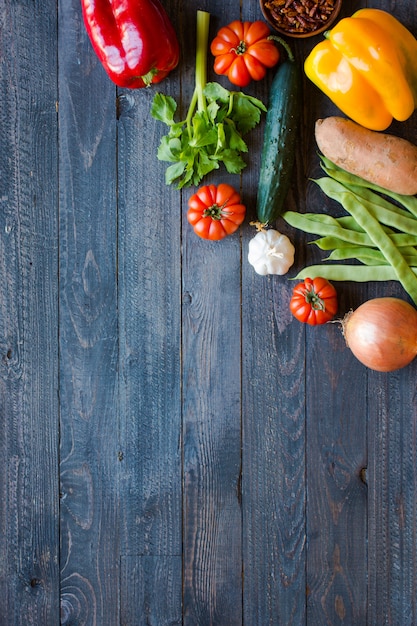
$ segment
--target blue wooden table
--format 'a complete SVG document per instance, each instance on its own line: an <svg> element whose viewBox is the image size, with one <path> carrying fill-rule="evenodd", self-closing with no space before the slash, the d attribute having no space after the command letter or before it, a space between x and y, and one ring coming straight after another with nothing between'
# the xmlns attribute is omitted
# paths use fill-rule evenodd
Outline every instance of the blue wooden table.
<svg viewBox="0 0 417 626"><path fill-rule="evenodd" d="M84 29L78 0L2 0L0 30L0 417L0 626L212 626L413 626L417 624L417 452L416 363L389 375L366 370L349 352L337 324L308 328L293 319L288 308L293 283L286 277L259 277L247 261L258 182L263 123L250 134L246 168L240 178L220 170L207 181L237 184L248 208L248 218L238 232L220 243L198 240L185 219L190 191L164 185L165 166L155 156L164 127L149 114L156 87L134 91L115 88L98 63ZM181 41L181 62L158 89L176 98L185 111L194 86L195 22L197 8L211 12L211 35L234 18L263 19L257 0L166 0L165 5ZM337 112L333 105L304 78L304 108L288 208L301 211L320 209L324 201L310 179L320 172L313 130L315 119ZM397 283L337 284L341 314L376 295L407 297ZM416 3L381 0L368 4L390 11L417 35ZM303 234L278 223L296 245L295 272L319 258ZM417 114L390 130L417 142ZM272 73L246 90L266 102ZM292 44L300 65L319 37ZM346 16L367 3L345 0L341 16Z"/></svg>

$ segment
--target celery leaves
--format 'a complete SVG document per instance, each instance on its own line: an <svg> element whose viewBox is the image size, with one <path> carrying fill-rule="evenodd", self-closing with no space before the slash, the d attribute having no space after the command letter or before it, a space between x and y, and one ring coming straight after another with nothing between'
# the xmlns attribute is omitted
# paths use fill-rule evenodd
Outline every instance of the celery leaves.
<svg viewBox="0 0 417 626"><path fill-rule="evenodd" d="M230 92L217 83L208 83L202 91L207 101L205 110L197 110L188 122L175 123L174 116L177 106L173 98L159 93L155 95L151 109L152 116L167 125L169 129L168 133L162 137L157 154L159 160L173 163L167 168L165 179L167 184L175 184L180 188L198 184L203 177L223 163L229 173L239 174L246 165L241 154L247 152L248 148L243 136L260 122L261 113L267 109L260 100L240 92Z"/></svg>
<svg viewBox="0 0 417 626"><path fill-rule="evenodd" d="M240 91L229 91L217 82L206 82L207 49L208 43L209 13L197 10L197 43L194 93L185 120L178 122L174 121L177 105L174 98L158 93L154 96L151 107L151 114L153 118L164 123L168 128L168 133L162 137L157 154L159 160L170 163L166 171L165 180L168 185L175 184L179 188L197 185L205 175L223 165L229 173L239 174L246 165L242 155L248 151L248 147L243 137L259 123L262 112L266 112L266 107L261 101Z"/></svg>

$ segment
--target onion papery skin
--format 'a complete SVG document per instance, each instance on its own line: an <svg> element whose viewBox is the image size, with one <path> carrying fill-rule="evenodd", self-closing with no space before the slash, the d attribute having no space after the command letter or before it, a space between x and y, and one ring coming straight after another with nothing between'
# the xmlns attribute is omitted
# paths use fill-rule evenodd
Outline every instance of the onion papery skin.
<svg viewBox="0 0 417 626"><path fill-rule="evenodd" d="M394 297L385 297L368 300L354 311L347 314L342 322L343 333L348 346L356 358L364 365L373 370L381 372L391 372L407 366L417 355L417 311L412 305L405 301Z"/></svg>

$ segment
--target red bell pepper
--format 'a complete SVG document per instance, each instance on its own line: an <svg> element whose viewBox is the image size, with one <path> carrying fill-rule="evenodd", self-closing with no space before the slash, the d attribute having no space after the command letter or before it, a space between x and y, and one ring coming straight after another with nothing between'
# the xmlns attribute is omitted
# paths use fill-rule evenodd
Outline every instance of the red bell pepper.
<svg viewBox="0 0 417 626"><path fill-rule="evenodd" d="M164 8L158 0L81 0L84 23L94 50L111 80L120 87L137 88L146 87L153 83L158 83L164 78L177 66L179 59L179 45L175 30Z"/></svg>

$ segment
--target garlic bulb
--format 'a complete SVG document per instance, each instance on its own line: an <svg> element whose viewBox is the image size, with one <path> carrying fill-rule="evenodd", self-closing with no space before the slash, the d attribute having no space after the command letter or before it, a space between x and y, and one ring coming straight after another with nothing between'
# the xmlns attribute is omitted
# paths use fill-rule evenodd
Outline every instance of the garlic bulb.
<svg viewBox="0 0 417 626"><path fill-rule="evenodd" d="M261 229L249 243L248 260L258 274L263 275L272 274L281 275L285 274L294 263L294 259L295 249L288 237L273 229Z"/></svg>

